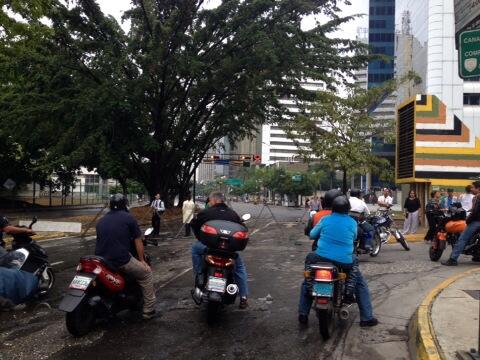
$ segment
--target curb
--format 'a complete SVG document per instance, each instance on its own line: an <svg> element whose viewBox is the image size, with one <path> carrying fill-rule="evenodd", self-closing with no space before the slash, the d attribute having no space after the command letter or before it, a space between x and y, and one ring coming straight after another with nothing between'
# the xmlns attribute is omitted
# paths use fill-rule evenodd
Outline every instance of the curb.
<svg viewBox="0 0 480 360"><path fill-rule="evenodd" d="M405 236L405 239L409 242L423 242L426 234L424 233L421 233L417 234L410 234Z"/></svg>
<svg viewBox="0 0 480 360"><path fill-rule="evenodd" d="M425 360L443 360L445 357L438 343L433 326L431 316L431 309L436 298L443 290L456 281L473 273L480 271L480 268L475 268L455 275L448 278L431 290L421 303L410 322L409 327L409 348L412 359Z"/></svg>

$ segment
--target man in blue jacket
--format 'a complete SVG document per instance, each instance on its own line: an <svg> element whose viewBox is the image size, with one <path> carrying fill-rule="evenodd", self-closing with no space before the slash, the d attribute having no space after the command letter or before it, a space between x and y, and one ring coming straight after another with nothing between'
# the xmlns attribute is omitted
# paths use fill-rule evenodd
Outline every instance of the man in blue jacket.
<svg viewBox="0 0 480 360"><path fill-rule="evenodd" d="M349 278L346 285L346 295L350 298L349 289L355 293L360 313L360 327L369 327L377 325L378 321L373 315L373 311L368 286L366 282L358 268L358 261L354 253L354 244L357 234L357 224L348 214L350 207L348 199L344 195L334 198L332 206L332 214L323 218L312 230L309 237L314 240L319 239L317 248L315 252L308 255L305 262L306 266L313 263L325 261L334 263L337 266L349 271ZM301 289L299 308L299 322L304 325L308 323L308 317L312 304L313 300L308 291L308 284L304 280Z"/></svg>

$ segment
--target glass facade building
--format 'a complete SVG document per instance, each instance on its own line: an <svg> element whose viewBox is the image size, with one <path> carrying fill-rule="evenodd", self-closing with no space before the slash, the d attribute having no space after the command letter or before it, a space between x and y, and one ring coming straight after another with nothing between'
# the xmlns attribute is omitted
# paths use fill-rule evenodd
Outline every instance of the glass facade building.
<svg viewBox="0 0 480 360"><path fill-rule="evenodd" d="M386 55L386 60L378 60L370 62L368 66L368 88L380 85L384 82L390 80L394 77L394 59L395 17L395 0L370 0L369 5L369 43L372 53Z"/></svg>

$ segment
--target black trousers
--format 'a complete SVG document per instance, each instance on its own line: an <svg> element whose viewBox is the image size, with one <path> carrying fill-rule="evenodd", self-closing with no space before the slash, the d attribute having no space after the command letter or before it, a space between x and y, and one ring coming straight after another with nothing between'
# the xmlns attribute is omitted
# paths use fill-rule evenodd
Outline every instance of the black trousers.
<svg viewBox="0 0 480 360"><path fill-rule="evenodd" d="M159 235L160 230L160 226L161 220L160 215L156 213L154 213L151 220L153 229L153 235Z"/></svg>
<svg viewBox="0 0 480 360"><path fill-rule="evenodd" d="M185 235L186 237L190 236L191 232L191 227L190 223L186 223L184 224L185 228Z"/></svg>
<svg viewBox="0 0 480 360"><path fill-rule="evenodd" d="M424 239L427 240L432 241L434 237L436 228L436 219L434 215L434 214L426 212L428 213L426 215L427 219L429 228L427 234L426 234Z"/></svg>

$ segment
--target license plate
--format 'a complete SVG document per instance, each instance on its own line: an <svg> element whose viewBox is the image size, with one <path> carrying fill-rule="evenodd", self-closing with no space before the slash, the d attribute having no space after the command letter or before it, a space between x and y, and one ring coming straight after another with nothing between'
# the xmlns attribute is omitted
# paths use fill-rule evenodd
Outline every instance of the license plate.
<svg viewBox="0 0 480 360"><path fill-rule="evenodd" d="M333 295L334 285L333 283L325 283L315 282L313 285L313 296L330 297L334 296Z"/></svg>
<svg viewBox="0 0 480 360"><path fill-rule="evenodd" d="M227 279L210 276L208 282L207 286L207 290L215 292L223 293L225 292L226 284L226 280Z"/></svg>
<svg viewBox="0 0 480 360"><path fill-rule="evenodd" d="M83 276L76 275L78 276L75 276L71 283L69 287L70 288L81 290L86 290L92 280L92 278Z"/></svg>

